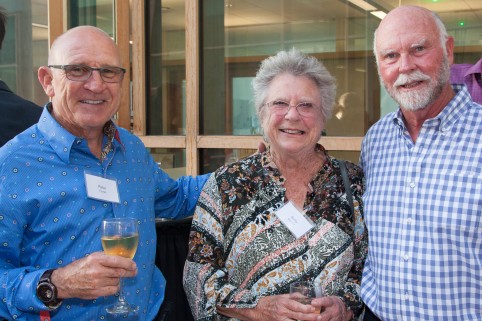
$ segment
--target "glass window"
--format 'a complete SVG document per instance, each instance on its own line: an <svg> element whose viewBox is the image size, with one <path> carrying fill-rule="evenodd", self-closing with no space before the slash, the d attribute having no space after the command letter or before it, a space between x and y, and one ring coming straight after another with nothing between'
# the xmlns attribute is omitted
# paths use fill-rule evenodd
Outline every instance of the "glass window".
<svg viewBox="0 0 482 321"><path fill-rule="evenodd" d="M15 93L24 98L32 101L41 106L49 101L37 79L37 71L40 66L46 64L48 52L48 9L47 4L48 0L26 1L20 1L0 0L0 6L4 8L8 15L5 38L0 51L0 77L8 86Z"/></svg>
<svg viewBox="0 0 482 321"><path fill-rule="evenodd" d="M186 170L185 163L186 165L185 153L185 149L151 148L149 150L154 159L158 164L171 178L176 179L181 176L186 175Z"/></svg>
<svg viewBox="0 0 482 321"><path fill-rule="evenodd" d="M356 137L349 142L358 142L372 124L388 112L396 110L397 106L380 85L372 50L373 34L384 13L400 5L419 5L439 13L450 34L456 37L455 63L473 63L480 58L482 2L450 0L439 1L407 0L334 1L330 0L205 0L199 1L199 37L195 42L186 44L191 48L199 46L199 57L185 57L186 39L191 42L192 36L186 37L186 24L190 26L190 21L185 21L186 5L190 10L192 3L181 0L148 0L145 4L147 80L146 135L186 135L186 111L199 110L199 130L203 143L198 161L202 172L210 171L232 157L232 149L209 144L209 136L225 136L228 147L237 148L230 140L231 136L260 135L260 130L252 99L251 82L262 60L282 49L289 49L294 46L322 61L337 80L337 94L334 114L325 127L326 140L338 136ZM186 91L186 59L190 64L194 59L199 59L200 67L192 73L199 77L199 96L194 99ZM339 152L347 158L355 160L358 152ZM186 102L196 101L198 97L200 106L186 106ZM352 147L345 144L341 151ZM191 156L187 163L192 164Z"/></svg>
<svg viewBox="0 0 482 321"><path fill-rule="evenodd" d="M400 4L412 4L424 6L439 13L446 24L450 34L456 37L456 61L474 62L480 58L480 53L467 47L481 44L480 35L482 5L470 5L456 0L430 3L426 1L369 1L356 1L362 6L354 5L355 1L289 0L244 1L230 0L221 1L207 0L202 2L201 51L202 55L201 86L202 97L201 116L201 132L205 135L241 135L258 134L259 130L253 129L255 114L250 90L246 80L254 76L261 60L281 50L296 47L309 54L316 56L337 79L337 98L333 117L326 125L325 131L328 136L363 136L368 128L385 113L397 108L380 87L372 52L373 33L381 20L371 12L378 11L387 12ZM456 9L463 14L451 11ZM379 107L386 102L387 106Z"/></svg>
<svg viewBox="0 0 482 321"><path fill-rule="evenodd" d="M229 163L234 162L240 159L251 155L257 151L253 149L200 149L200 159L202 166L201 173L209 173L214 171L219 168L219 167Z"/></svg>
<svg viewBox="0 0 482 321"><path fill-rule="evenodd" d="M362 10L341 1L308 1L294 0L276 1L270 0L257 2L229 0L224 1L206 0L202 2L201 87L202 97L201 104L201 133L205 135L260 135L259 124L255 114L250 81L255 75L261 60L281 50L295 47L318 58L337 79L338 87L338 98L334 118L326 124L325 133L329 136L363 136L367 129L379 116L379 110L368 110L366 106L373 106L375 102L370 94L379 91L377 75L370 57L372 35L380 19Z"/></svg>
<svg viewBox="0 0 482 321"><path fill-rule="evenodd" d="M95 26L101 29L107 33L112 37L115 38L114 0L69 0L67 4L68 17L67 21L68 29L82 25L86 25Z"/></svg>
<svg viewBox="0 0 482 321"><path fill-rule="evenodd" d="M147 63L146 70L147 97L146 108L146 135L186 135L186 72L185 41L186 37L185 30L185 0L147 0L145 7L146 13L145 17L146 29L146 59ZM182 149L164 149L159 148L150 150L156 160L160 159L162 169L174 179L186 174L186 151Z"/></svg>
<svg viewBox="0 0 482 321"><path fill-rule="evenodd" d="M185 135L186 94L185 85L185 27L184 22L185 4L184 0L173 0L169 1L149 0L146 4L146 19L147 37L146 42L147 68L147 88L148 97L146 113L146 134L151 135Z"/></svg>

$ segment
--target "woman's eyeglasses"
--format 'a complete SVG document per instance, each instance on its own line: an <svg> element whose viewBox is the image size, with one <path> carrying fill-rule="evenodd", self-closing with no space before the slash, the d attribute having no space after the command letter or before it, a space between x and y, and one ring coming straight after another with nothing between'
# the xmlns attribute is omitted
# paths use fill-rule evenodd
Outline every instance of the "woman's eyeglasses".
<svg viewBox="0 0 482 321"><path fill-rule="evenodd" d="M301 102L296 105L291 105L288 102L280 100L275 100L265 104L274 114L282 116L286 115L292 107L295 107L300 116L305 117L311 117L316 113L318 109L313 103L309 102Z"/></svg>

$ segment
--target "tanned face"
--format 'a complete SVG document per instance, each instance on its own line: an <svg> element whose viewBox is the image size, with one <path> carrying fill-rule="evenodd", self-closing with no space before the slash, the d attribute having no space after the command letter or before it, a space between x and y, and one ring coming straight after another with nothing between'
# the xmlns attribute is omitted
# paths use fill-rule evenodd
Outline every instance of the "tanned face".
<svg viewBox="0 0 482 321"><path fill-rule="evenodd" d="M382 21L376 33L375 51L377 56L379 76L382 83L393 98L400 104L403 109L415 111L431 106L440 96L449 79L450 65L452 58L452 50L445 50L441 41L440 32L430 11L416 7L400 7L390 12ZM451 49L450 38L445 46Z"/></svg>
<svg viewBox="0 0 482 321"><path fill-rule="evenodd" d="M67 79L64 70L44 67L43 71L39 70L39 79L43 85L47 95L51 97L53 109L53 115L59 123L72 133L79 136L87 136L91 131L100 132L105 124L117 111L120 105L121 89L121 83L108 83L103 81L98 71L94 71L89 79L82 81L74 81ZM70 65L75 64L93 67L120 67L120 57L117 47L110 37L96 28L85 26L72 29L57 39L53 46L49 60L49 65Z"/></svg>

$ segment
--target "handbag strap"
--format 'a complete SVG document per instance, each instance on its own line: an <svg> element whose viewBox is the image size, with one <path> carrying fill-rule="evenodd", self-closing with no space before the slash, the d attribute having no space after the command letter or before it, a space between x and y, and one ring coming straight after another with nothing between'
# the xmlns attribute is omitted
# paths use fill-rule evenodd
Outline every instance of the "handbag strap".
<svg viewBox="0 0 482 321"><path fill-rule="evenodd" d="M354 205L352 191L350 182L348 176L346 162L343 160L339 160L340 168L344 186L346 195L347 195L347 200L349 203L352 215L354 215Z"/></svg>

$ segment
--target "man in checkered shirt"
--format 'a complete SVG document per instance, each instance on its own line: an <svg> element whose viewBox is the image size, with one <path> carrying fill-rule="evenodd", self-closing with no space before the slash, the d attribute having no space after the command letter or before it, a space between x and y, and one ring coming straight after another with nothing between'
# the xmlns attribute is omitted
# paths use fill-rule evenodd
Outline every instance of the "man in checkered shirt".
<svg viewBox="0 0 482 321"><path fill-rule="evenodd" d="M472 320L482 320L482 106L473 102L465 85L449 85L450 67L453 61L454 39L448 36L444 25L434 13L421 7L403 6L391 11L383 20L375 33L374 48L380 79L390 95L398 102L400 108L384 117L369 130L363 142L360 163L366 175L366 191L364 197L366 222L369 233L369 249L362 280L362 297L368 308L365 320Z"/></svg>

